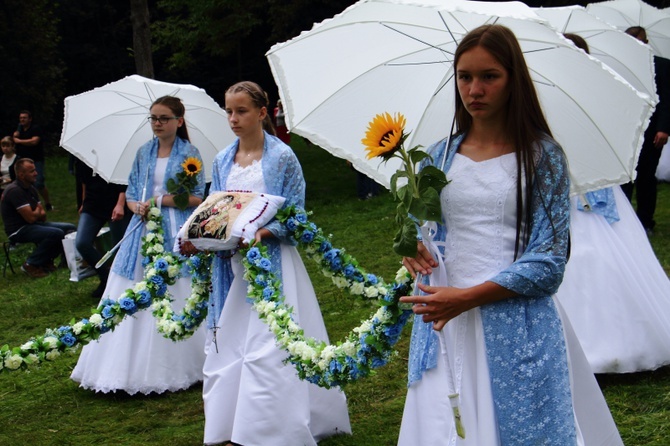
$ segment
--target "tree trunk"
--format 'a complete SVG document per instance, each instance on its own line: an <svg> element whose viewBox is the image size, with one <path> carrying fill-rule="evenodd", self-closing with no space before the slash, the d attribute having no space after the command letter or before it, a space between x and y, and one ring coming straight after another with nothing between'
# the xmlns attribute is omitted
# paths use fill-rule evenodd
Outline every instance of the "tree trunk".
<svg viewBox="0 0 670 446"><path fill-rule="evenodd" d="M131 20L133 32L133 48L137 74L149 78L154 78L154 71L152 57L149 13L147 0L130 0L131 14Z"/></svg>

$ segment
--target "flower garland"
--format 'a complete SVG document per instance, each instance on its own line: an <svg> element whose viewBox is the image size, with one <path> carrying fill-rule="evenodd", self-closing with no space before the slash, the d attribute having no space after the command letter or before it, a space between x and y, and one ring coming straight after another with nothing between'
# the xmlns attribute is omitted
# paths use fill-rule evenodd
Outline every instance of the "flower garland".
<svg viewBox="0 0 670 446"><path fill-rule="evenodd" d="M291 307L286 305L280 291L280 283L271 270L272 263L268 255L266 246L260 245L242 250L245 278L249 284L248 297L253 299L253 307L275 335L277 343L290 354L286 360L294 365L300 378L326 388L342 385L373 374L375 369L386 364L393 354L393 347L397 342L404 326L412 314L411 309L400 305L398 298L409 293L412 281L411 277L404 267L399 270L394 284L389 286L376 276L365 272L352 257L340 249L333 248L330 241L315 224L308 221L308 215L304 210L290 207L279 212L277 217L293 234L298 243L304 247L309 256L320 264L323 272L340 288L345 288L353 294L376 299L380 307L371 318L364 321L350 332L344 341L331 345L313 338L306 338L303 331L293 318Z"/></svg>
<svg viewBox="0 0 670 446"><path fill-rule="evenodd" d="M185 339L193 334L207 314L207 302L211 286L209 271L211 263L211 254L199 254L185 261L172 253L165 252L163 245L162 214L156 206L150 208L147 218L147 234L143 237L141 252L144 257L145 274L144 280L136 284L134 288L126 290L117 300L103 299L90 316L55 329L47 329L44 335L35 337L18 347L10 348L7 344L0 348L0 372L24 369L45 361L53 361L63 353L76 351L79 347L99 338L103 334L114 329L125 317L152 306L154 316L158 319L157 328L164 336L173 340ZM181 273L184 262L188 265L192 278L192 292L180 314L175 313L170 304L172 299L167 291L167 286L174 284Z"/></svg>

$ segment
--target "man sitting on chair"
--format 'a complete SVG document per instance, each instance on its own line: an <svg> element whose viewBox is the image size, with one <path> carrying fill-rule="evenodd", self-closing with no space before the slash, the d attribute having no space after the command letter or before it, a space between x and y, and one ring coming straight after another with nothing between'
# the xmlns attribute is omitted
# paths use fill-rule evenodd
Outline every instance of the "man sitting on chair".
<svg viewBox="0 0 670 446"><path fill-rule="evenodd" d="M43 277L55 270L54 259L63 253L62 240L65 234L76 231L76 226L70 223L56 222L47 222L46 212L39 200L38 192L34 185L37 178L37 172L34 162L28 158L21 158L15 164L16 180L9 184L5 189L0 200L0 209L6 232L11 243L36 243L36 247L21 268L27 275L33 278Z"/></svg>

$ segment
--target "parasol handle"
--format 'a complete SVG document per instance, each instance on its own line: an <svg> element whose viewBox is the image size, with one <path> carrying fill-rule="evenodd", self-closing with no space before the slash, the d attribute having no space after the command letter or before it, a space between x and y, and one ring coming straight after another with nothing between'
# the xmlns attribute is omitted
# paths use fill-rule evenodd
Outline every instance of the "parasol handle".
<svg viewBox="0 0 670 446"><path fill-rule="evenodd" d="M136 230L140 227L143 222L142 220L139 220L133 228L126 232L126 233L122 239L111 249L95 264L95 269L98 269L108 261L111 257L118 249L123 242Z"/></svg>

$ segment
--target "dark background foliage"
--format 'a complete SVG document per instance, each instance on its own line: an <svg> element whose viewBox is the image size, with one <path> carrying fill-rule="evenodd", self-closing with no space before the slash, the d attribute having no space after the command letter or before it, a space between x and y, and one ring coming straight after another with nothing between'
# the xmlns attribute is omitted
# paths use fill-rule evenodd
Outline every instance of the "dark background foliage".
<svg viewBox="0 0 670 446"><path fill-rule="evenodd" d="M129 1L107 0L84 2L77 0L30 0L3 0L0 4L0 54L3 68L0 72L0 127L4 135L15 131L19 111L26 108L32 111L36 122L45 128L49 151L57 147L63 120L63 101L66 96L77 94L136 73L136 69ZM226 87L240 80L253 79L267 90L273 103L277 97L277 90L264 54L272 45L293 38L313 25L344 10L354 0L188 0L143 0L148 7L151 26L152 61L156 80L193 84L203 88L221 105ZM561 6L587 3L565 0L527 0L528 6ZM662 8L670 6L670 0L656 0L649 3Z"/></svg>

